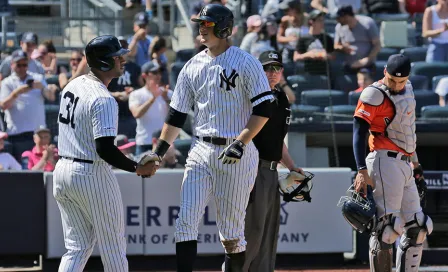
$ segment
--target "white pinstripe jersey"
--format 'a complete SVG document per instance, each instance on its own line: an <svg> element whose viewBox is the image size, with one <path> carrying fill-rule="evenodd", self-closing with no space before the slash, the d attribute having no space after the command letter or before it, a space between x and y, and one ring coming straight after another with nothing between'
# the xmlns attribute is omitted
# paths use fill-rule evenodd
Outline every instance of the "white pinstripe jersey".
<svg viewBox="0 0 448 272"><path fill-rule="evenodd" d="M88 74L77 78L72 81L63 89L58 121L59 125L58 147L59 155L68 157L95 161L102 160L96 152L95 143L95 139L102 137L117 135L118 119L118 104L110 94L107 88L101 81L91 74Z"/></svg>
<svg viewBox="0 0 448 272"><path fill-rule="evenodd" d="M194 106L194 134L198 136L212 136L230 138L237 137L245 127L252 112L252 107L266 100L274 100L267 78L260 62L248 53L236 47L232 46L217 57L213 58L207 54L207 49L199 53L186 63L179 75L170 106L179 112L186 113Z"/></svg>

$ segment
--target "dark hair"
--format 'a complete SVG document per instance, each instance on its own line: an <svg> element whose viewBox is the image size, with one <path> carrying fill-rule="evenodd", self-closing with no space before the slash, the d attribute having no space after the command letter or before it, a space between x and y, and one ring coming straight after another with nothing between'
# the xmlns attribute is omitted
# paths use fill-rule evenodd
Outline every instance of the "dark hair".
<svg viewBox="0 0 448 272"><path fill-rule="evenodd" d="M150 54L151 56L158 51L167 46L166 44L166 40L162 37L160 36L155 36L151 42L150 47Z"/></svg>
<svg viewBox="0 0 448 272"><path fill-rule="evenodd" d="M46 50L50 53L56 53L56 49L52 41L53 40L46 40L42 42L42 46L43 45L48 49Z"/></svg>

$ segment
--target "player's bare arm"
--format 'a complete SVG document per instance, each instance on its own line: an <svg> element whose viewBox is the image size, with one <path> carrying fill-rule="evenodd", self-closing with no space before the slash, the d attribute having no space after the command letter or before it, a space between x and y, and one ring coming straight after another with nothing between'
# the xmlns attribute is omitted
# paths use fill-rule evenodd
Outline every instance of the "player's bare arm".
<svg viewBox="0 0 448 272"><path fill-rule="evenodd" d="M303 170L299 167L296 166L293 160L290 155L287 147L285 143L283 144L282 153L282 158L280 162L291 171L300 172L298 173L304 174Z"/></svg>

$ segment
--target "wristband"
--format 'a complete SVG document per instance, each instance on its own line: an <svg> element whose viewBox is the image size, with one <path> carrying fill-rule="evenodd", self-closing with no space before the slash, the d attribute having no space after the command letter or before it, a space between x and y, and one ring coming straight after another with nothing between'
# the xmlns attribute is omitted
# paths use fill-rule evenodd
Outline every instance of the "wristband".
<svg viewBox="0 0 448 272"><path fill-rule="evenodd" d="M164 158L163 157L169 148L170 146L171 145L164 140L159 138L156 148L154 152L155 153L162 158Z"/></svg>
<svg viewBox="0 0 448 272"><path fill-rule="evenodd" d="M153 14L152 10L146 10L146 14L147 14L149 20L151 20L153 18Z"/></svg>

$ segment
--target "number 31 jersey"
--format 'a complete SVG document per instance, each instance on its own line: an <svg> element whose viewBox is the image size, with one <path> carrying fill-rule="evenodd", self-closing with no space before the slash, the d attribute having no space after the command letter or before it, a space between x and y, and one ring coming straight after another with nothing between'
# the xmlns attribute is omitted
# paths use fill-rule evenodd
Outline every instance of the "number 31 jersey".
<svg viewBox="0 0 448 272"><path fill-rule="evenodd" d="M58 144L59 156L95 161L102 160L96 152L95 139L102 137L117 136L118 120L118 104L109 92L106 86L97 78L93 74L89 73L88 75L81 76L70 82L63 90L61 94L61 100L58 118L59 128Z"/></svg>

